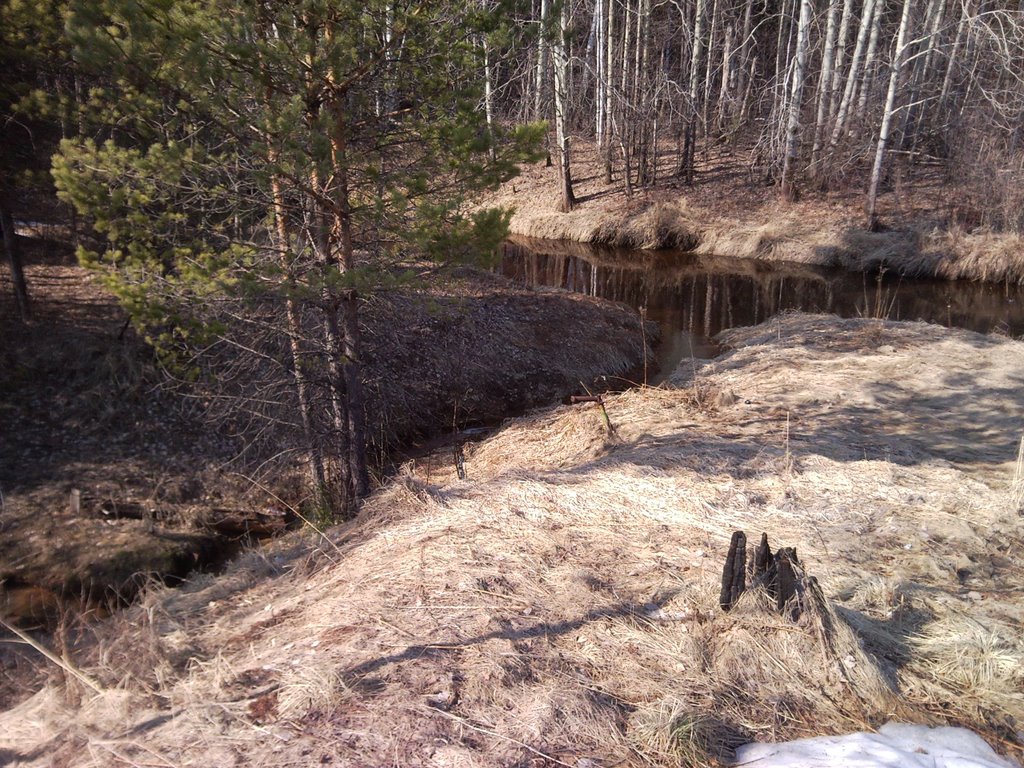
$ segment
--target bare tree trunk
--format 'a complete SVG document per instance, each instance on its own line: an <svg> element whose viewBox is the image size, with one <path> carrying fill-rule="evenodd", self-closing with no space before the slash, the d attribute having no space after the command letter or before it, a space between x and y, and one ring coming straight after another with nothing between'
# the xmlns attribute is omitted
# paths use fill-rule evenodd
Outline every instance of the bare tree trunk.
<svg viewBox="0 0 1024 768"><path fill-rule="evenodd" d="M860 73L861 63L867 41L872 25L876 3L883 0L865 0L855 46L846 80L843 96L840 101L830 141L830 147L836 147L845 130L853 99L855 89Z"/></svg>
<svg viewBox="0 0 1024 768"><path fill-rule="evenodd" d="M593 24L596 35L596 44L594 48L594 58L596 79L594 104L595 118L595 139L598 145L598 153L603 155L605 138L604 117L605 93L607 76L604 69L605 63L605 52L606 38L604 6L605 0L596 0L594 7L594 19Z"/></svg>
<svg viewBox="0 0 1024 768"><path fill-rule="evenodd" d="M645 4L645 0L637 0L636 29L636 43L634 47L634 69L632 81L631 101L635 106L640 98L641 65L644 61L646 46L650 43L644 32L644 27L648 14Z"/></svg>
<svg viewBox="0 0 1024 768"><path fill-rule="evenodd" d="M341 313L341 326L344 342L343 346L344 362L342 367L347 397L349 444L349 454L348 458L350 487L353 500L364 497L369 489L369 479L366 455L365 407L361 375L361 348L358 318L358 298L354 290L350 290L344 298Z"/></svg>
<svg viewBox="0 0 1024 768"><path fill-rule="evenodd" d="M621 83L620 88L621 98L628 99L628 80L629 66L628 66L630 50L632 28L630 22L630 11L629 0L623 0L623 42L621 68ZM625 125L621 127L625 130Z"/></svg>
<svg viewBox="0 0 1024 768"><path fill-rule="evenodd" d="M344 383L347 409L349 503L354 504L369 491L369 482L366 453L365 405L362 391L361 350L358 317L358 298L354 289L350 289L342 297L340 317L343 343L339 352L342 359L341 372ZM335 129L332 135L332 152L337 175L336 210L335 216L336 230L340 244L340 268L342 272L351 271L355 266L352 232L352 221L347 158L346 129L342 110L337 108Z"/></svg>
<svg viewBox="0 0 1024 768"><path fill-rule="evenodd" d="M0 225L2 232L4 248L7 254L9 266L11 271L13 290L21 321L28 321L31 317L31 306L22 263L20 245L11 210L4 200L0 200Z"/></svg>
<svg viewBox="0 0 1024 768"><path fill-rule="evenodd" d="M910 106L907 113L904 131L904 140L906 142L908 130L910 134L910 161L914 163L914 156L916 152L925 114L928 110L925 105L918 103L926 82L930 76L937 48L937 44L944 17L946 4L945 0L938 0L928 27L928 43L923 63L916 68L916 75L914 79L914 86L909 100Z"/></svg>
<svg viewBox="0 0 1024 768"><path fill-rule="evenodd" d="M559 16L558 32L553 49L554 87L556 140L559 158L559 170L561 191L560 202L560 210L564 212L572 211L576 202L572 186L568 109L568 92L567 88L568 60L565 39L568 27L568 14L566 5L563 2Z"/></svg>
<svg viewBox="0 0 1024 768"><path fill-rule="evenodd" d="M485 35L482 43L484 59L485 91L484 96L486 124L487 124L488 137L491 143L489 150L489 154L492 160L496 160L496 149L494 145L494 108L493 81L491 60L489 43Z"/></svg>
<svg viewBox="0 0 1024 768"><path fill-rule="evenodd" d="M728 117L730 97L732 62L734 39L734 26L730 23L725 26L723 41L722 64L722 70L717 113L717 124L719 129L723 128Z"/></svg>
<svg viewBox="0 0 1024 768"><path fill-rule="evenodd" d="M842 93L842 77L845 58L848 32L852 15L853 0L844 0L842 14L835 49L835 58L832 70L828 115L829 124L835 119Z"/></svg>
<svg viewBox="0 0 1024 768"><path fill-rule="evenodd" d="M860 87L860 92L857 109L857 115L860 121L865 119L868 101L874 80L874 74L877 67L876 61L881 22L885 4L883 0L877 0L874 15L867 52L864 60L863 73L863 80Z"/></svg>
<svg viewBox="0 0 1024 768"><path fill-rule="evenodd" d="M685 131L683 153L677 175L682 176L686 184L692 185L694 181L694 165L697 121L699 114L699 90L700 80L699 73L703 52L703 26L707 0L696 0L696 5L694 21L693 44L691 53L689 93L688 116Z"/></svg>
<svg viewBox="0 0 1024 768"><path fill-rule="evenodd" d="M290 297L285 300L293 379L295 383L300 419L308 451L308 465L315 506L321 511L327 508L327 483L322 450L314 431L309 390L305 362L301 347L303 332L299 310L294 300ZM285 268L291 251L284 196L280 179L275 175L271 180L271 186L276 240ZM269 155L272 164L276 162L276 153L271 149Z"/></svg>
<svg viewBox="0 0 1024 768"><path fill-rule="evenodd" d="M778 84L782 82L782 74L785 68L788 67L788 51L786 57L783 59L783 41L787 25L789 0L781 0L779 11L779 21L776 39L775 58L774 83Z"/></svg>
<svg viewBox="0 0 1024 768"><path fill-rule="evenodd" d="M351 448L351 436L348 408L348 397L342 360L344 346L342 340L343 332L340 326L338 302L329 287L330 271L337 266L335 256L332 252L331 233L333 222L326 207L318 202L313 202L306 225L308 242L317 258L323 276L319 308L323 318L322 330L326 352L328 392L332 419L332 438L329 443L333 449L332 455L340 458L341 483L344 493L339 501L346 512L350 512L354 498L351 493L351 468L348 459ZM323 187L315 166L309 173L310 188L325 197L329 193ZM315 112L308 115L311 121L318 119ZM343 130L340 119L335 132Z"/></svg>
<svg viewBox="0 0 1024 768"><path fill-rule="evenodd" d="M894 110L894 105L904 57L912 0L904 0L903 7L889 83L867 198L866 211L869 228L874 229L876 225L876 208L877 196Z"/></svg>
<svg viewBox="0 0 1024 768"><path fill-rule="evenodd" d="M968 19L971 13L970 4L965 2L960 20L957 27L957 32L953 47L948 60L939 97L938 106L939 112L943 110L948 98L952 81L953 72L959 61L959 52L962 45Z"/></svg>
<svg viewBox="0 0 1024 768"><path fill-rule="evenodd" d="M637 34L639 43L636 59L636 71L634 79L635 100L638 104L639 112L639 126L637 144L637 182L641 187L653 183L654 175L651 170L651 153L657 154L656 144L652 146L651 131L656 118L651 108L651 103L649 62L650 58L650 0L638 0L638 11Z"/></svg>
<svg viewBox="0 0 1024 768"><path fill-rule="evenodd" d="M543 105L544 88L547 66L547 42L546 38L549 7L548 0L541 0L539 25L540 29L537 41L537 65L535 75L534 108L533 120L542 121L544 117Z"/></svg>
<svg viewBox="0 0 1024 768"><path fill-rule="evenodd" d="M746 0L742 37L740 45L737 86L737 91L741 96L742 100L738 112L740 124L746 119L746 115L748 100L748 92L753 80L753 72L751 68L750 52L751 48L752 28L753 0Z"/></svg>
<svg viewBox="0 0 1024 768"><path fill-rule="evenodd" d="M607 0L607 9L605 70L606 78L604 111L605 115L605 131L604 144L605 182L610 185L613 180L613 125L612 121L613 99L612 100L614 90L612 77L614 52L614 12L615 0Z"/></svg>
<svg viewBox="0 0 1024 768"><path fill-rule="evenodd" d="M818 177L823 135L826 125L828 107L832 94L832 68L834 61L834 51L837 34L838 0L830 0L827 21L827 28L822 60L822 67L818 86L819 90L811 157L811 177Z"/></svg>
<svg viewBox="0 0 1024 768"><path fill-rule="evenodd" d="M796 172L795 167L798 160L800 137L802 101L809 41L812 6L812 0L801 0L794 73L790 98L786 147L783 167L781 188L783 197L790 202L797 198L797 188L794 177Z"/></svg>
<svg viewBox="0 0 1024 768"><path fill-rule="evenodd" d="M718 31L718 15L719 0L713 0L711 15L711 23L709 35L708 52L705 69L704 84L704 91L702 101L702 115L701 120L705 142L705 152L707 149L707 141L710 134L710 124L709 120L710 100L712 89L714 56L712 54L715 48Z"/></svg>
<svg viewBox="0 0 1024 768"><path fill-rule="evenodd" d="M754 83L756 79L758 61L756 57L751 57L749 67L749 71L746 77L746 86L744 90L739 113L739 118L741 123L746 121L749 115L749 112Z"/></svg>

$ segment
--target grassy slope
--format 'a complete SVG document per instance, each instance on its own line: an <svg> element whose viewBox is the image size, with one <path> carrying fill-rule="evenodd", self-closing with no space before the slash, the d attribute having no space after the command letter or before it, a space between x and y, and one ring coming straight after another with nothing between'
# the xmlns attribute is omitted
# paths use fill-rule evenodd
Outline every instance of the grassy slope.
<svg viewBox="0 0 1024 768"><path fill-rule="evenodd" d="M1014 480L1019 426L1024 415L1024 343L925 326L792 315L728 336L733 350L712 362L683 364L671 388L631 391L609 399L612 436L593 405L555 408L515 421L467 455L468 480L457 481L445 458L412 464L370 503L361 519L322 538L299 533L240 560L222 577L199 579L182 591L153 591L140 606L102 628L91 655L81 660L106 693L55 683L0 718L0 757L21 757L20 765L106 765L117 764L291 766L316 764L457 766L702 764L740 741L778 739L854 729L893 718L969 725L1001 750L1021 755L1020 723L1024 721L1020 519L1022 483ZM795 624L760 610L752 599L726 615L715 605L721 564L733 528L796 547L809 572L818 576L830 606Z"/></svg>
<svg viewBox="0 0 1024 768"><path fill-rule="evenodd" d="M217 517L217 509L261 510L276 504L266 487L298 507L302 485L288 459L263 465L255 486L247 480L257 462L233 461L242 443L203 421L202 406L164 393L145 348L124 325L124 316L111 295L71 260L60 244L26 237L27 273L35 304L35 319L27 325L17 321L8 284L0 279L0 614L30 623L51 619L62 603L130 594L149 574L183 573L217 556L226 543L210 532L195 533L197 519ZM370 432L377 445L407 444L415 436L449 433L453 422L496 421L517 410L555 402L603 374L622 375L640 364L644 352L639 317L629 309L591 298L518 288L500 277L468 268L426 287L395 290L373 299L364 316ZM282 400L270 452L290 456L287 424L297 421L294 407ZM142 507L149 521L104 514L99 505ZM0 644L0 706L9 692L6 647ZM81 512L69 509L69 490L82 490Z"/></svg>
<svg viewBox="0 0 1024 768"><path fill-rule="evenodd" d="M556 170L539 164L529 168L487 202L515 207L512 232L528 237L615 244L635 248L677 247L712 255L848 267L859 270L883 266L909 275L1024 283L1024 241L1019 235L978 230L969 232L955 221L961 199L956 188L939 179L926 176L882 193L878 205L885 231L865 231L861 191L812 192L795 205L779 201L777 188L754 182L747 174L743 157L715 149L703 160L696 186L687 188L671 179L671 156L663 156L660 180L654 187L627 200L618 181L607 186L591 146L581 141L574 157L575 190L580 203L570 214L557 213L559 189Z"/></svg>

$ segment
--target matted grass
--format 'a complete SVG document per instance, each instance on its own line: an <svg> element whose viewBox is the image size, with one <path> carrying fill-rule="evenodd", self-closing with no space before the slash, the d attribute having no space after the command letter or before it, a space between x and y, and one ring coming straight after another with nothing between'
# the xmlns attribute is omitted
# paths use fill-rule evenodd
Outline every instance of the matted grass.
<svg viewBox="0 0 1024 768"><path fill-rule="evenodd" d="M927 326L789 314L767 324L729 333L730 351L715 360L682 365L671 387L631 391L606 398L613 434L593 404L551 409L518 419L466 453L467 479L459 482L445 455L411 464L352 523L321 538L298 534L178 591L158 590L101 631L91 655L76 660L106 691L71 707L57 683L0 717L0 749L29 765L205 765L644 766L713 765L743 741L784 739L869 728L890 719L953 723L978 729L1000 752L1022 755L1022 535L1013 484L1024 405L1024 343ZM794 546L825 595L795 622L765 611L751 592L727 615L717 606L718 580L732 530L767 531L774 546Z"/></svg>

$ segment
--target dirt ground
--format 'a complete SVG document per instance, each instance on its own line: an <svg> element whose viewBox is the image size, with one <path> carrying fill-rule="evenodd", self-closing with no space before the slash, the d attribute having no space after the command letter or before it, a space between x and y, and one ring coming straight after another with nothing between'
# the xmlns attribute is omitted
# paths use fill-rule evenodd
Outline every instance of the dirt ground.
<svg viewBox="0 0 1024 768"><path fill-rule="evenodd" d="M466 453L467 480L458 480L446 455L410 462L368 505L360 519L320 536L300 531L242 557L219 577L197 577L180 590L152 589L135 608L104 622L38 693L0 715L0 761L13 766L205 765L240 766L665 766L718 764L738 743L853 731L895 720L971 726L1002 754L1024 755L1024 567L1022 523L1024 472L1019 452L1024 414L1024 343L926 325L793 314L726 335L727 352L711 361L685 360L668 384L607 397L607 422L596 404L555 407L513 421ZM795 621L766 610L758 594L749 592L729 614L718 607L718 585L730 535L736 529L796 549L807 572L816 576L826 601Z"/></svg>
<svg viewBox="0 0 1024 768"><path fill-rule="evenodd" d="M609 186L592 142L576 140L572 157L577 208L567 214L558 212L559 192L557 169L538 162L485 201L515 208L512 233L527 237L601 243L644 249L673 247L711 255L843 267L859 271L883 267L907 275L1018 283L1024 280L1024 240L1019 234L991 231L977 224L977 210L970 214L971 194L929 166L896 168L879 199L880 225L876 231L865 230L864 190L854 181L829 190L806 188L798 203L780 201L778 189L752 173L748 153L716 145L698 152L697 182L688 187L672 176L676 156L673 147L661 147L657 183L627 198L618 174Z"/></svg>

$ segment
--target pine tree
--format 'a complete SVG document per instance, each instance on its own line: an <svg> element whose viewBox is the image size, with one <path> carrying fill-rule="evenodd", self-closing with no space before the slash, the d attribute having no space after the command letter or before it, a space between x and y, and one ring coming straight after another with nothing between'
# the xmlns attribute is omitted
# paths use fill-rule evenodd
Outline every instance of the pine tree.
<svg viewBox="0 0 1024 768"><path fill-rule="evenodd" d="M377 284L394 276L394 265L412 255L456 262L491 253L507 230L508 213L497 209L467 213L470 196L514 176L517 160L532 156L539 135L535 127L498 135L478 108L482 90L479 38L503 23L502 12L458 3L405 4L375 0L297 0L288 3L194 0L84 0L75 4L67 26L81 61L108 76L111 88L100 99L112 137L105 142L65 141L53 165L60 192L107 238L104 249L80 252L82 262L101 271L141 328L167 354L232 344L251 353L255 365L290 374L317 502L348 513L368 488L364 404L361 388L360 299ZM258 329L269 342L256 350L236 339L239 328Z"/></svg>
<svg viewBox="0 0 1024 768"><path fill-rule="evenodd" d="M29 291L23 268L19 238L15 230L15 210L26 196L48 191L49 181L45 174L46 158L55 148L61 134L69 134L73 122L74 86L77 82L63 35L63 20L66 3L61 0L8 0L0 5L0 67L5 75L0 80L0 175L0 226L17 307L23 320L31 316Z"/></svg>

